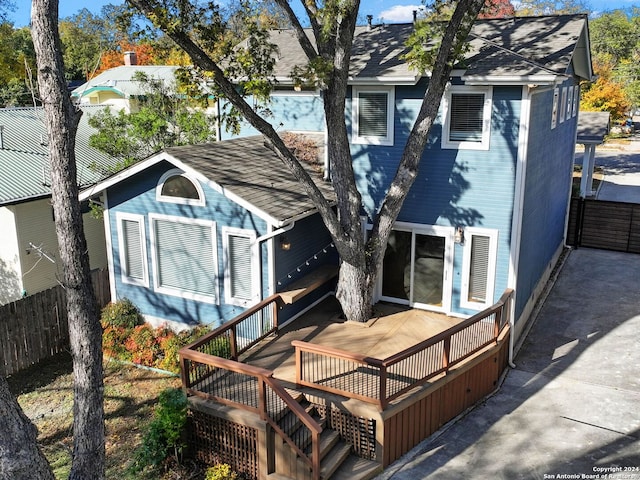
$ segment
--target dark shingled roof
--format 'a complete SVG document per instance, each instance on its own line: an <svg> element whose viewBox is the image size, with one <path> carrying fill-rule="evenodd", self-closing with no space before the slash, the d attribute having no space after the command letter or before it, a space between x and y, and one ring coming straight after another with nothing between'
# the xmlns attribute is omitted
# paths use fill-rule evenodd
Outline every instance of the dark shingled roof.
<svg viewBox="0 0 640 480"><path fill-rule="evenodd" d="M586 144L600 144L604 142L604 136L609 133L610 112L592 112L580 111L579 114L577 130L577 143Z"/></svg>
<svg viewBox="0 0 640 480"><path fill-rule="evenodd" d="M186 166L223 188L226 193L230 192L281 223L285 223L298 217L307 215L315 211L315 207L298 182L274 152L265 145L262 136L253 136L200 145L173 147L166 149L166 153ZM335 197L331 184L322 180L322 174L313 170L310 165L309 172L326 198L332 201Z"/></svg>
<svg viewBox="0 0 640 480"><path fill-rule="evenodd" d="M543 74L567 74L576 50L586 47L585 39L580 40L586 33L586 15L556 15L537 17L521 17L497 19L478 19L473 26L469 39L471 48L460 68L466 68L465 76L488 76L500 75L521 76ZM413 24L390 24L356 28L350 70L352 79L367 79L379 77L400 78L419 78L418 72L411 70L402 57L407 52L405 41L413 30ZM278 47L279 52L274 74L279 79L288 78L294 66L304 66L307 60L292 30L273 30L269 40Z"/></svg>

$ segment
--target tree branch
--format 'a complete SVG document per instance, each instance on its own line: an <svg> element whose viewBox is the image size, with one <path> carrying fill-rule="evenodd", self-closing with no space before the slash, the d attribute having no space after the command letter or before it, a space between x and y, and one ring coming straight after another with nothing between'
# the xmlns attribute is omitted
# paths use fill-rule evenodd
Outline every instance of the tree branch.
<svg viewBox="0 0 640 480"><path fill-rule="evenodd" d="M306 34L297 17L291 8L288 0L275 0L276 3L284 10L290 21L296 33L299 42L309 61L313 60L318 57L318 53ZM317 22L312 21L312 16L309 14L310 21L317 24ZM316 33L316 29L314 29L314 34Z"/></svg>
<svg viewBox="0 0 640 480"><path fill-rule="evenodd" d="M284 143L270 123L257 114L238 92L219 66L205 51L196 44L186 32L180 29L168 29L165 24L158 26L170 37L189 55L196 66L213 74L213 79L225 96L242 114L249 123L268 139L277 155L290 170L295 178L301 183L305 191L318 210L331 234L336 239L340 238L340 229L338 220L331 206L308 173ZM154 18L155 14L152 0L127 0L149 18Z"/></svg>

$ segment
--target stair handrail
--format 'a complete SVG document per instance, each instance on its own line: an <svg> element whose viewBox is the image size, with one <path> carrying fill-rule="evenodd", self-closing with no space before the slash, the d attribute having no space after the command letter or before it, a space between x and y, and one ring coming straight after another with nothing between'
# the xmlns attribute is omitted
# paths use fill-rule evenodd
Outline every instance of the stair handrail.
<svg viewBox="0 0 640 480"><path fill-rule="evenodd" d="M186 392L205 398L211 398L221 403L234 405L246 410L255 412L274 429L283 440L288 443L311 469L314 480L320 480L320 435L323 430L322 426L312 418L273 376L273 371L232 360L204 353L184 347L179 352L180 357L183 388ZM258 383L258 405L257 409L246 404L216 396L192 389L192 385L188 374L190 361L256 378ZM276 420L269 415L266 387L267 385L283 402L288 410L292 412L311 432L311 455L306 454L286 432L280 428Z"/></svg>
<svg viewBox="0 0 640 480"><path fill-rule="evenodd" d="M281 429L276 420L270 417L267 410L266 391L261 391L261 395L264 395L265 401L261 403L263 419L267 421L272 427L296 452L311 469L313 480L320 480L320 435L323 430L322 426L311 417L302 407L284 388L273 376L273 371L270 376L261 378L264 386L268 385L281 400L286 404L288 408L311 432L311 455L306 454L295 442L288 434Z"/></svg>

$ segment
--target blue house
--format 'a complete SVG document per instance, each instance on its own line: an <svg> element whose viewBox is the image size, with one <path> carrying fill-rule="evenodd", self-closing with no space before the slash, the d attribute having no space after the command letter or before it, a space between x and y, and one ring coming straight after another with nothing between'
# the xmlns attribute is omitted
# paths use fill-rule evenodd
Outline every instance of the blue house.
<svg viewBox="0 0 640 480"><path fill-rule="evenodd" d="M376 299L465 317L492 305L507 287L515 289L515 335L517 339L563 249L575 147L580 83L592 79L587 16L583 15L552 16L478 20L469 36L470 48L463 61L454 69L426 148L420 170L390 237ZM186 324L224 321L258 300L279 291L320 266L336 263L330 240L317 213L280 162L248 125L243 126L240 137L209 145L174 148L155 155L83 193L83 199L102 194L109 239L113 297L127 297L140 306L148 319ZM363 235L394 174L429 78L411 69L403 59L405 41L414 26L410 24L358 26L352 56L347 117L355 171L363 198ZM289 75L304 57L291 31L274 31L270 37L280 51L275 74L280 82L270 104L272 123L287 131L307 134L325 134L321 96L316 90L296 91ZM316 302L332 288L330 283L290 306L292 316ZM331 159L324 156L318 182L331 196L330 182Z"/></svg>
<svg viewBox="0 0 640 480"><path fill-rule="evenodd" d="M81 194L84 199L100 194L104 206L105 225L111 242L108 251L112 295L114 299L128 298L138 306L150 323L158 325L164 323L178 329L202 323L217 325L277 291L291 291L312 271L324 288L316 288L302 301L294 302L299 296L293 291L281 318L293 317L332 291L328 282L337 273L335 248L316 211L298 183L270 149L265 146L262 137L251 136L205 145L170 148L115 175ZM332 195L330 186L311 165L310 169L329 200Z"/></svg>

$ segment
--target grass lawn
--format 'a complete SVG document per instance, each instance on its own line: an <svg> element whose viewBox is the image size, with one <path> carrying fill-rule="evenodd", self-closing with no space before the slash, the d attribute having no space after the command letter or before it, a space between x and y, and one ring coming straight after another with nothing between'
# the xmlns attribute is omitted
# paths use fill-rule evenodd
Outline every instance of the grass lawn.
<svg viewBox="0 0 640 480"><path fill-rule="evenodd" d="M106 361L104 367L106 442L106 479L121 480L127 478L125 471L132 460L133 453L140 443L146 426L151 419L158 395L163 389L180 386L179 378ZM25 413L37 427L39 432L38 440L58 479L67 479L71 465L73 394L71 357L65 353L52 358L8 378L9 386ZM167 478L180 478L172 476Z"/></svg>

